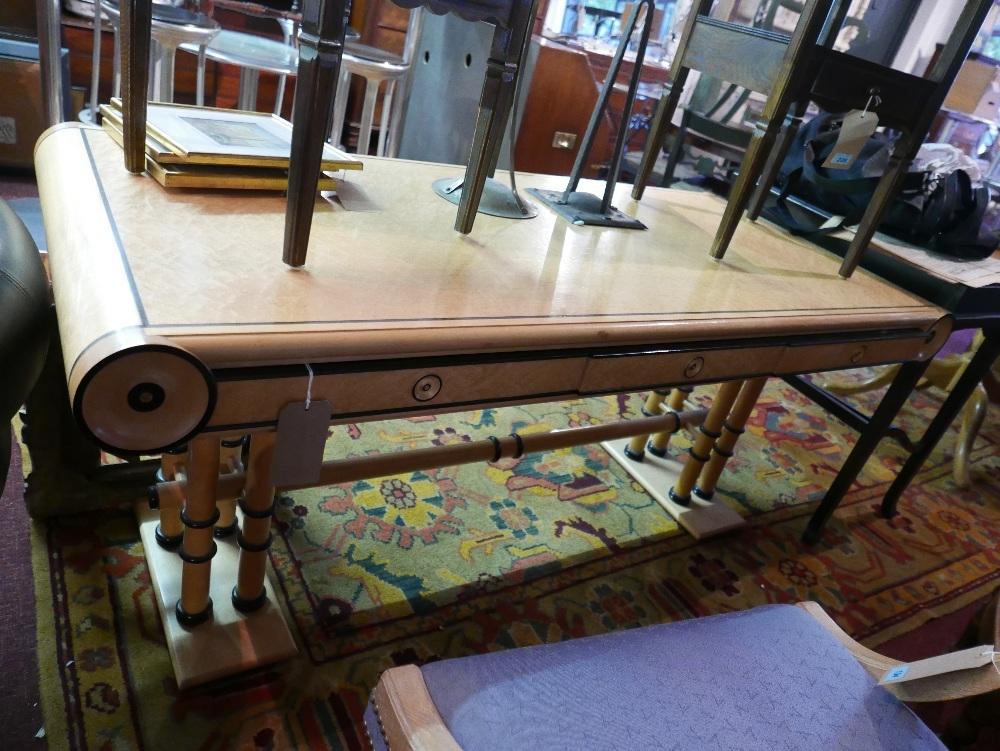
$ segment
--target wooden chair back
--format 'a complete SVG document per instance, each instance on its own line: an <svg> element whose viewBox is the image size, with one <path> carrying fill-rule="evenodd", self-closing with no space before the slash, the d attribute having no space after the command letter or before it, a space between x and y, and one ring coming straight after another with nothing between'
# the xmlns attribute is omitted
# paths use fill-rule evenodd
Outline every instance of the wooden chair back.
<svg viewBox="0 0 1000 751"><path fill-rule="evenodd" d="M769 92L777 79L790 41L786 35L764 29L744 26L697 14L693 19L692 32L679 63L686 68L698 70L702 73L755 91Z"/></svg>

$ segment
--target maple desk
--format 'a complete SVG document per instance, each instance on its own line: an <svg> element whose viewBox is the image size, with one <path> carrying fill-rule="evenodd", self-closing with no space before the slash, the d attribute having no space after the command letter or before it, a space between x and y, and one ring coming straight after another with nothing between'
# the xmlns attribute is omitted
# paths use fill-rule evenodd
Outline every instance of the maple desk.
<svg viewBox="0 0 1000 751"><path fill-rule="evenodd" d="M946 339L952 323L942 310L863 271L841 280L837 257L767 226L742 223L723 263L710 260L707 251L725 204L714 196L680 190L650 189L638 205L621 185L615 204L648 224L648 231L571 226L542 206L534 220L512 221L481 215L468 237L452 230L454 208L431 191L432 180L454 174L454 167L371 158L341 186L341 200L318 203L307 266L295 271L281 263L285 200L279 194L166 191L152 180L125 172L121 150L101 130L66 124L43 135L35 154L69 394L77 421L96 442L113 452L153 453L188 442L200 450L214 482L219 438L251 432L265 447L283 405L304 400L312 371L311 398L330 401L333 424L668 386L929 359ZM524 175L524 187L561 188L566 178ZM190 493L200 469L189 461L187 482ZM246 495L256 486L250 466Z"/></svg>

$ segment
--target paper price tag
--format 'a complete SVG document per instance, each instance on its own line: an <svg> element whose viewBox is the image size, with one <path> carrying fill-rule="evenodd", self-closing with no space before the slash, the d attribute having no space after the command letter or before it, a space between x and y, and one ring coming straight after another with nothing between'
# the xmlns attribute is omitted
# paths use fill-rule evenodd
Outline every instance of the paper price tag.
<svg viewBox="0 0 1000 751"><path fill-rule="evenodd" d="M879 120L877 115L872 111L851 110L844 118L837 141L822 167L833 169L847 169L852 165L868 140L877 128Z"/></svg>
<svg viewBox="0 0 1000 751"><path fill-rule="evenodd" d="M324 451L332 410L330 403L325 400L312 400L307 410L305 402L296 402L285 405L279 413L272 467L272 483L278 487L301 485L313 485L319 482Z"/></svg>
<svg viewBox="0 0 1000 751"><path fill-rule="evenodd" d="M975 668L986 665L993 661L994 649L992 645L985 645L900 665L889 669L879 682L880 685L910 681L950 672Z"/></svg>

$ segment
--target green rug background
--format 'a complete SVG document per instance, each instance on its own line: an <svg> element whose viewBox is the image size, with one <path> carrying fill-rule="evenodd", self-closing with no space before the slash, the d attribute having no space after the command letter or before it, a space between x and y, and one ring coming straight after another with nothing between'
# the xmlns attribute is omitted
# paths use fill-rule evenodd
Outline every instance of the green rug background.
<svg viewBox="0 0 1000 751"><path fill-rule="evenodd" d="M279 500L271 558L278 590L302 649L299 659L184 693L176 691L133 516L126 510L62 518L36 525L34 542L40 661L47 733L72 748L176 748L180 738L185 748L365 748L358 720L379 672L392 665L563 639L776 602L816 599L851 633L874 645L982 597L1000 582L1000 463L995 409L973 453L974 488L959 492L949 477L953 435L947 437L903 500L900 516L888 521L876 517L878 501L905 455L897 445L884 441L815 549L799 543L805 522L855 440L853 433L779 381L769 382L720 487L721 500L750 517L747 530L707 542L695 543L598 447L590 446L485 465L472 465L292 493ZM406 448L637 416L641 398L633 395L336 428L327 449L330 457ZM914 395L898 422L913 432L941 405L937 394ZM707 404L713 388L696 390L694 402ZM675 454L690 445L683 433L671 445ZM870 410L878 393L858 400Z"/></svg>

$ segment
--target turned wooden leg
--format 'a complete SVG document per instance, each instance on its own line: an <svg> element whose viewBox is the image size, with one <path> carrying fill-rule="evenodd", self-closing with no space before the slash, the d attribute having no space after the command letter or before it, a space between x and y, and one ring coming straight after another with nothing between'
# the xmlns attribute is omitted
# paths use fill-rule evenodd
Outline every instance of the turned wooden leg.
<svg viewBox="0 0 1000 751"><path fill-rule="evenodd" d="M894 151L863 216L838 272L842 278L849 278L859 263L862 255L868 246L892 201L898 193L912 160L896 155L905 149L905 144L899 144Z"/></svg>
<svg viewBox="0 0 1000 751"><path fill-rule="evenodd" d="M664 458L667 453L667 447L673 434L672 432L663 431L652 436L646 449L652 454L660 458ZM675 412L679 412L683 409L686 398L693 391L692 387L685 386L683 387L676 387L672 392L669 399L668 406L669 410Z"/></svg>
<svg viewBox="0 0 1000 751"><path fill-rule="evenodd" d="M781 167L795 139L806 107L802 107L800 114L798 108L787 116L775 144L768 155L764 165L756 188L752 195L747 208L748 218L754 221L758 218L770 193L771 188L777 179Z"/></svg>
<svg viewBox="0 0 1000 751"><path fill-rule="evenodd" d="M721 435L713 445L711 458L701 471L698 482L691 492L705 501L712 499L719 478L728 460L732 456L735 445L740 435L744 432L745 426L766 382L766 376L745 381L727 419L723 421Z"/></svg>
<svg viewBox="0 0 1000 751"><path fill-rule="evenodd" d="M726 252L763 168L767 156L774 144L780 124L778 116L768 121L762 121L757 124L741 164L738 177L731 190L720 225L713 241L710 253L713 258L721 259Z"/></svg>
<svg viewBox="0 0 1000 751"><path fill-rule="evenodd" d="M956 447L953 462L953 474L956 484L960 488L968 488L971 483L969 459L975 440L984 421L988 410L988 399L985 388L979 384L964 408L960 432L956 440Z"/></svg>
<svg viewBox="0 0 1000 751"><path fill-rule="evenodd" d="M221 444L220 463L220 475L243 472L242 450L244 443L244 436L235 439L223 440ZM219 498L216 503L219 513L219 518L214 529L214 536L221 539L236 532L238 525L236 514L237 497Z"/></svg>
<svg viewBox="0 0 1000 751"><path fill-rule="evenodd" d="M666 138L671 123L671 119L678 105L688 73L688 68L680 67L670 85L669 91L658 101L631 193L633 199L640 200L652 174L657 160Z"/></svg>
<svg viewBox="0 0 1000 751"><path fill-rule="evenodd" d="M649 393L642 409L643 414L647 416L655 416L660 414L660 407L667 396L667 392L662 390L654 390ZM624 450L625 455L630 459L637 461L642 461L644 457L644 451L649 435L638 435L633 437Z"/></svg>
<svg viewBox="0 0 1000 751"><path fill-rule="evenodd" d="M857 383L839 383L835 381L825 381L821 386L832 393L843 396L853 395L863 393L889 385L895 378L899 371L900 365L892 365L880 369L869 378Z"/></svg>
<svg viewBox="0 0 1000 751"><path fill-rule="evenodd" d="M674 174L683 154L683 149L690 120L690 109L686 109L682 116L681 122L671 144L664 170L663 179L660 186L669 187L674 181Z"/></svg>
<svg viewBox="0 0 1000 751"><path fill-rule="evenodd" d="M266 601L265 579L267 555L271 542L271 518L273 513L274 489L272 482L272 461L275 439L275 432L254 433L250 438L249 463L244 494L240 501L243 518L242 528L237 534L240 553L237 583L232 592L232 602L235 608L242 612L251 612L260 608Z"/></svg>
<svg viewBox="0 0 1000 751"><path fill-rule="evenodd" d="M155 531L155 538L160 547L170 550L177 548L183 540L184 526L181 520L181 506L160 506L159 513L160 519ZM161 466L156 479L160 482L185 479L186 473L184 468L188 450L186 445L164 453L161 458Z"/></svg>
<svg viewBox="0 0 1000 751"><path fill-rule="evenodd" d="M211 437L199 437L190 441L187 460L187 492L181 517L184 526L183 543L179 554L183 561L181 596L176 607L176 615L179 622L186 626L194 626L203 622L212 615L212 603L210 596L211 561L216 551L216 544L213 538L213 529L218 517L216 502L220 449L219 439Z"/></svg>
<svg viewBox="0 0 1000 751"><path fill-rule="evenodd" d="M690 497L695 481L698 477L704 464L709 461L711 452L716 440L720 436L723 423L730 411L743 383L740 379L721 384L704 422L700 427L694 444L689 450L689 456L674 487L669 490L669 499L684 507L690 504Z"/></svg>

